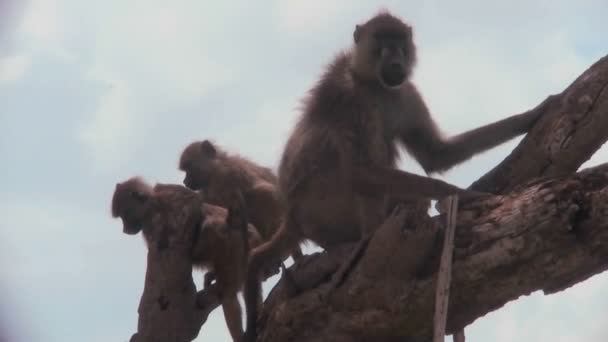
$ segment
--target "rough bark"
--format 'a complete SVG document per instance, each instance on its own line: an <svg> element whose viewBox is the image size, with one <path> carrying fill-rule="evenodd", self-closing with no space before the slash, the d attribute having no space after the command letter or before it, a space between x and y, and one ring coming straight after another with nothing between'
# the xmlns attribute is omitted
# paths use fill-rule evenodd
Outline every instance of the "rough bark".
<svg viewBox="0 0 608 342"><path fill-rule="evenodd" d="M538 290L550 293L561 290L608 268L608 163L566 178L546 180L523 190L478 203L464 204L460 211L455 241L455 250L447 332L452 333L511 300ZM376 232L365 255L341 286L323 299L324 287L344 256L340 254L319 253L306 262L296 265L294 275L307 289L292 298L280 283L266 303L259 341L431 341L433 308L435 286L436 256L443 232L436 216L425 223L432 229L403 230L402 220L390 220Z"/></svg>
<svg viewBox="0 0 608 342"><path fill-rule="evenodd" d="M560 94L549 97L545 104L532 110L544 110L543 116L510 156L470 187L476 190L505 194L479 203L463 203L459 216L447 332L452 333L510 301L537 290L551 293L568 287L606 269L608 265L608 206L606 202L608 191L607 165L572 175L608 138L608 57L603 57ZM431 341L436 268L442 232L438 217L432 219L413 210L406 215L395 214L377 231L364 255L340 287L328 293L326 287L333 274L349 251L349 246L329 253L318 253L308 257L291 268L301 291L298 295L282 281L274 288L266 302L259 324L259 341Z"/></svg>

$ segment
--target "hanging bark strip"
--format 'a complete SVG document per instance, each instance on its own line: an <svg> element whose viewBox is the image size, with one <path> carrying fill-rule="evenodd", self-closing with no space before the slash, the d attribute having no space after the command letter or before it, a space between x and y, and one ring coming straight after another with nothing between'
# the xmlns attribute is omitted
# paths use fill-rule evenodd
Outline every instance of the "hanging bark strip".
<svg viewBox="0 0 608 342"><path fill-rule="evenodd" d="M456 225L458 201L458 196L449 196L447 199L447 210L446 215L447 219L443 250L440 263L440 266L437 278L437 283L435 301L434 328L434 342L443 342L445 334L451 277L452 260L455 230Z"/></svg>

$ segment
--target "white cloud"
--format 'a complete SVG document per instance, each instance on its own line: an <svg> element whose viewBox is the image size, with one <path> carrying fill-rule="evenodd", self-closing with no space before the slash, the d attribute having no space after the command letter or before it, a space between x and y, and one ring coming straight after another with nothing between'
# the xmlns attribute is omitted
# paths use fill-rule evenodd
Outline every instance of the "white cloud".
<svg viewBox="0 0 608 342"><path fill-rule="evenodd" d="M426 44L420 51L419 56L420 62L415 73L415 80L437 118L446 128L459 130L471 127L534 107L550 94L564 90L577 76L589 66L589 60L576 54L572 40L566 40L562 35L548 33L543 42L526 51L527 58L514 60L513 56L505 55L494 42L460 41L436 45ZM510 42L514 49L520 49L519 42ZM527 46L526 42L522 42L520 47Z"/></svg>
<svg viewBox="0 0 608 342"><path fill-rule="evenodd" d="M61 20L59 14L60 12L59 1L55 0L31 0L26 11L24 19L21 26L21 31L28 35L32 38L36 39L38 44L53 44L58 41L62 33Z"/></svg>
<svg viewBox="0 0 608 342"><path fill-rule="evenodd" d="M9 82L17 80L23 76L31 63L31 58L27 56L21 55L15 55L17 56L0 57L0 83L5 82Z"/></svg>
<svg viewBox="0 0 608 342"><path fill-rule="evenodd" d="M228 150L242 155L260 164L274 168L278 166L280 156L284 147L283 143L274 143L278 140L282 142L287 139L295 122L296 114L297 97L293 97L272 101L262 101L256 109L247 115L250 119L249 125L237 125L232 127L228 127L217 134L214 138L224 146ZM250 140L247 144L243 144L243 136Z"/></svg>
<svg viewBox="0 0 608 342"><path fill-rule="evenodd" d="M127 90L117 85L113 85L106 95L102 96L99 106L89 121L84 124L77 133L84 145L91 153L91 157L96 161L97 165L116 166L123 160L129 156L133 147L143 140L141 136L143 129L138 130L135 124L135 119L130 111L129 104L129 96Z"/></svg>
<svg viewBox="0 0 608 342"><path fill-rule="evenodd" d="M47 267L39 267L40 257L37 253L44 253L55 250L55 246L62 242L54 239L71 235L78 236L84 231L74 232L73 228L81 226L80 217L75 216L69 203L61 203L57 201L51 201L44 199L30 199L26 201L21 199L0 198L0 214L3 219L0 228L0 235L2 239L2 252L0 252L0 278L18 282L27 281L45 274L53 274L76 273L85 269L84 260L76 258L69 264L60 265L55 264L52 270ZM57 250L53 260L65 258L65 251ZM5 258L8 254L11 258ZM16 263L20 267L15 267Z"/></svg>
<svg viewBox="0 0 608 342"><path fill-rule="evenodd" d="M532 54L538 56L537 60L546 62L542 64L539 71L544 79L542 83L555 86L554 91L562 91L571 83L586 69L591 66L588 58L583 57L577 53L574 44L574 39L567 37L563 34L555 34L540 42ZM549 56L559 56L559 58L549 58ZM551 91L551 89L546 90Z"/></svg>
<svg viewBox="0 0 608 342"><path fill-rule="evenodd" d="M78 134L98 165L107 168L118 167L121 161L130 159L133 152L145 142L151 127L157 122L156 117L169 115L167 111L177 106L183 106L197 101L210 90L233 80L242 64L232 66L222 63L219 49L213 50L213 43L209 41L211 27L203 12L186 6L159 2L136 2L128 3L119 2L111 4L121 8L120 13L112 12L102 13L97 17L91 31L94 37L94 65L84 65L94 79L106 81L112 85L99 100L99 106L92 117L88 118ZM183 113L170 113L178 118Z"/></svg>
<svg viewBox="0 0 608 342"><path fill-rule="evenodd" d="M144 3L125 4L121 2L121 14L112 13L102 19L100 25L94 28L97 42L95 51L96 63L113 72L118 72L132 83L144 90L161 94L166 101L189 102L199 97L211 88L216 87L232 79L238 66L231 67L222 63L217 53L205 38L211 29L201 17L201 13L186 6L177 6L166 3ZM106 25L106 19L112 25Z"/></svg>
<svg viewBox="0 0 608 342"><path fill-rule="evenodd" d="M334 21L334 17L344 12L348 7L353 5L351 1L343 0L328 1L324 0L295 0L293 1L281 1L277 2L277 10L279 22L279 26L283 29L288 30L295 33L300 32L305 32L309 33L319 31L324 31L328 28L332 27Z"/></svg>

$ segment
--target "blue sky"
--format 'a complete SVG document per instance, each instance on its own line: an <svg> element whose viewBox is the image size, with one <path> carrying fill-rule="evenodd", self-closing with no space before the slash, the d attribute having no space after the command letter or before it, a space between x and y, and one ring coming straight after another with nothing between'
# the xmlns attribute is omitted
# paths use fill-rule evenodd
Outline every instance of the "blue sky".
<svg viewBox="0 0 608 342"><path fill-rule="evenodd" d="M122 1L86 2L74 0L0 0L0 187L0 319L12 342L127 341L136 328L137 308L143 285L146 249L141 238L122 235L119 222L109 218L109 203L115 182L137 174L151 181L180 182L182 175L176 169L179 152L191 140L209 138L264 165L275 167L285 140L295 120L299 101L334 55L351 44L353 26L385 6L414 25L419 57L414 79L443 130L450 135L531 108L551 93L559 92L592 63L608 52L607 1L517 0L498 3L483 1L255 1ZM608 275L601 275L551 297L536 292L480 319L467 328L467 341L604 341L608 335L604 322L608 314ZM480 156L441 177L462 187L470 184L508 154L518 141L513 141ZM229 341L220 309L215 312L201 331L199 340ZM602 149L585 166L608 161L608 149ZM421 169L407 157L402 167L418 173Z"/></svg>

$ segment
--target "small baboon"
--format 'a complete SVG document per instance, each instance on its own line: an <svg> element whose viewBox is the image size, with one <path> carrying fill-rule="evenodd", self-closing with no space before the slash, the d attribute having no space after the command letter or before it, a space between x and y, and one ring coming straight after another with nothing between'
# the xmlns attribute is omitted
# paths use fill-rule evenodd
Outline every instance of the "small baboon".
<svg viewBox="0 0 608 342"><path fill-rule="evenodd" d="M457 193L463 201L481 195L432 178L416 175L397 169L398 145L402 145L420 164L427 174L445 171L479 153L528 131L542 113L539 109L510 117L447 139L441 135L420 94L410 78L416 59L416 51L410 26L388 12L381 12L354 30L354 47L349 51L340 53L329 66L304 102L303 111L285 147L279 167L279 189L286 201L286 219L274 236L251 252L245 295L247 310L247 326L246 341L254 341L256 334L257 307L255 303L259 289L256 274L266 260L293 248L305 240L311 240L325 249L346 242L355 242L371 234L384 220L389 210L386 206L389 198L403 199L438 198Z"/></svg>
<svg viewBox="0 0 608 342"><path fill-rule="evenodd" d="M234 341L240 341L243 335L242 320L242 312L237 297L238 292L242 289L246 276L247 258L248 247L244 243L254 247L261 243L262 239L258 232L251 224L247 225L248 240L244 240L238 227L234 227L231 221L232 211L227 212L224 208L204 203L205 219L201 228L200 236L194 248L193 262L195 266L213 273L222 299L222 305L227 326ZM257 306L261 305L261 293L256 300Z"/></svg>
<svg viewBox="0 0 608 342"><path fill-rule="evenodd" d="M284 206L277 190L277 178L269 168L263 167L240 156L229 154L208 140L192 142L182 152L179 163L179 169L186 173L183 183L190 189L202 191L206 202L224 207L230 207L233 193L242 193L248 212L249 221L258 229L264 240L269 240L279 228L284 211ZM301 256L301 250L297 247L290 251L294 260ZM289 255L288 253L280 257L281 261Z"/></svg>
<svg viewBox="0 0 608 342"><path fill-rule="evenodd" d="M183 186L174 184L158 184L152 188L140 178L136 177L116 185L112 201L112 217L123 219L123 232L132 235L141 231L148 246L167 247L166 234L163 230L167 223L166 217L176 212L193 211L188 214L194 222L186 228L196 229L192 250L192 258L193 266L205 270L214 275L221 300L227 326L234 341L240 341L243 334L241 308L237 298L245 279L249 246L258 246L263 240L253 225L247 223L239 209L227 209L202 202L199 194ZM261 305L261 296L257 301Z"/></svg>

